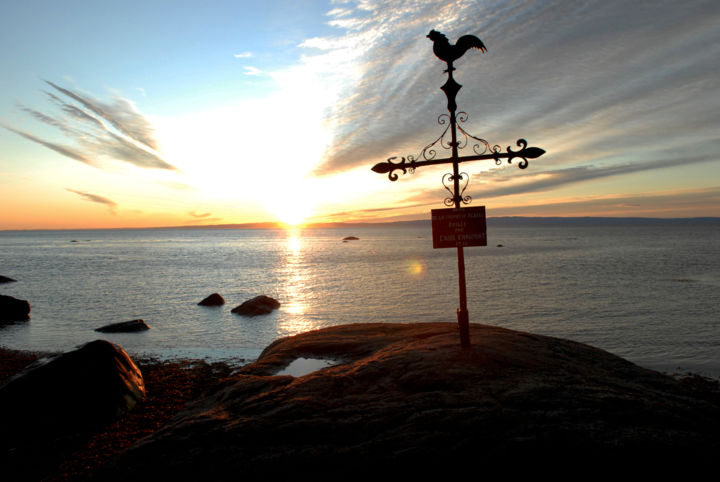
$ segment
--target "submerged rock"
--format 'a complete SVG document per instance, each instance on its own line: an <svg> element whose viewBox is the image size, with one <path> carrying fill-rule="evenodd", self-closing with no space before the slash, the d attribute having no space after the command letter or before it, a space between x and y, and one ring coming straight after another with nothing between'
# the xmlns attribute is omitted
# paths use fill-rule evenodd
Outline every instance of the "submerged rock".
<svg viewBox="0 0 720 482"><path fill-rule="evenodd" d="M247 316L254 316L267 314L280 307L280 301L265 295L260 295L250 299L230 311L234 313Z"/></svg>
<svg viewBox="0 0 720 482"><path fill-rule="evenodd" d="M577 475L588 468L614 470L633 467L665 469L672 461L685 468L713 462L720 447L720 401L694 395L681 383L668 376L639 367L610 353L576 342L476 324L470 325L472 348L461 350L456 323L376 324L339 325L278 340L267 347L255 363L246 366L207 397L188 405L172 422L119 457L103 471L101 479L128 480L133 477L189 480L197 477L231 481L241 473L250 480L336 480L351 477L370 481L382 473L427 480L428 476L503 470L509 474L526 469L531 476L539 471ZM296 378L274 375L298 357L340 360L340 364Z"/></svg>
<svg viewBox="0 0 720 482"><path fill-rule="evenodd" d="M0 295L0 323L4 322L25 321L29 319L30 305L28 301L5 295Z"/></svg>
<svg viewBox="0 0 720 482"><path fill-rule="evenodd" d="M141 319L138 319L129 321L110 324L99 328L95 329L95 331L104 333L137 332L149 330L149 326Z"/></svg>
<svg viewBox="0 0 720 482"><path fill-rule="evenodd" d="M221 295L217 293L213 293L202 300L197 304L203 306L219 306L225 304L225 300Z"/></svg>
<svg viewBox="0 0 720 482"><path fill-rule="evenodd" d="M0 425L3 429L2 445L15 443L17 439L31 439L60 436L64 433L73 433L112 420L131 408L146 396L142 374L133 361L122 348L104 340L98 340L86 344L75 350L54 357L38 360L0 386Z"/></svg>
<svg viewBox="0 0 720 482"><path fill-rule="evenodd" d="M14 282L17 280L4 276L0 275L0 283L5 283Z"/></svg>

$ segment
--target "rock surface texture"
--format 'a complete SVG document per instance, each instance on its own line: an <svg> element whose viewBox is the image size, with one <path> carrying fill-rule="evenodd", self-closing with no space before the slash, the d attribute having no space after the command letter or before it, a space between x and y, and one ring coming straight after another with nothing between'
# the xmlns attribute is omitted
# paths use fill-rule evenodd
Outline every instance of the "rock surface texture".
<svg viewBox="0 0 720 482"><path fill-rule="evenodd" d="M367 480L403 475L403 480L427 480L431 476L498 474L577 473L660 468L672 460L692 468L714 459L720 432L720 404L714 394L701 397L673 378L637 366L612 354L575 342L475 324L471 325L472 349L462 351L455 323L425 323L421 324L357 324L329 328L278 340L266 348L257 362L244 367L209 396L186 407L170 424L122 455L100 475L100 479L126 480L130 478L188 480L199 478L223 480ZM336 359L343 363L299 377L272 375L298 357Z"/></svg>
<svg viewBox="0 0 720 482"><path fill-rule="evenodd" d="M225 300L221 295L217 293L213 293L198 303L198 305L205 306L220 306L225 304Z"/></svg>
<svg viewBox="0 0 720 482"><path fill-rule="evenodd" d="M250 299L230 311L234 313L246 316L254 316L267 314L280 307L279 301L265 295L260 295Z"/></svg>
<svg viewBox="0 0 720 482"><path fill-rule="evenodd" d="M0 295L0 323L7 322L22 321L29 320L30 305L28 301L15 298L11 296L4 295Z"/></svg>
<svg viewBox="0 0 720 482"><path fill-rule="evenodd" d="M96 329L94 330L98 332L109 333L122 333L137 332L149 330L149 326L141 319L138 319L129 321L110 324Z"/></svg>
<svg viewBox="0 0 720 482"><path fill-rule="evenodd" d="M73 351L34 362L21 372L7 380L0 387L0 424L3 428L3 436L0 445L12 444L21 439L30 438L34 441L46 438L56 438L64 433L73 433L113 419L131 408L146 395L142 373L122 348L106 341L98 340L86 344Z"/></svg>

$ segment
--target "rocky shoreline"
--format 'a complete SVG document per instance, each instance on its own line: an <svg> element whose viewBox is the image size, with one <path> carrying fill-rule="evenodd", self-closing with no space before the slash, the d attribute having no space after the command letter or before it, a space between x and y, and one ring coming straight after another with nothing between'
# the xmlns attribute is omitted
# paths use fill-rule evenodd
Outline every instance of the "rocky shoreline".
<svg viewBox="0 0 720 482"><path fill-rule="evenodd" d="M44 447L33 446L25 453L2 454L3 464L18 470L16 480L125 480L132 478L143 480L265 480L353 478L390 474L421 477L482 469L554 473L628 469L646 472L672 465L690 469L712 464L720 445L720 394L717 381L691 376L679 379L642 368L601 350L575 342L481 325L471 324L472 350L460 350L455 323L425 323L417 324L362 324L338 326L280 339L268 346L256 362L237 369L219 363L138 361L149 396L120 420L93 434L78 434L73 441L52 441ZM301 358L333 361L334 365L301 376L277 375L279 371ZM0 380L36 355L0 349Z"/></svg>
<svg viewBox="0 0 720 482"><path fill-rule="evenodd" d="M4 476L8 476L8 480L55 481L84 480L114 456L146 437L167 423L190 401L201 397L214 385L232 373L233 368L223 363L207 363L201 360L186 360L164 361L148 358L136 358L135 362L142 372L147 388L147 396L122 418L103 427L88 431L78 431L74 436L48 440L33 436L29 445L9 448L4 442L0 457ZM23 370L26 366L40 358L56 354L13 350L0 347L0 383Z"/></svg>

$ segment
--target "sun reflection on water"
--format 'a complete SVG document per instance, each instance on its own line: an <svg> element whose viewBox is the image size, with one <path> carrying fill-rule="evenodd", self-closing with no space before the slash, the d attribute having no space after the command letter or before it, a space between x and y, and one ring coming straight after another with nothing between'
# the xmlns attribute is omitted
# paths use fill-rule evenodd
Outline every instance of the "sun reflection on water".
<svg viewBox="0 0 720 482"><path fill-rule="evenodd" d="M311 295L310 280L309 272L304 265L305 257L303 250L303 242L301 230L287 230L287 247L284 272L285 277L284 282L283 309L291 317L286 317L278 327L279 334L286 336L310 330L314 328L312 321L305 317Z"/></svg>
<svg viewBox="0 0 720 482"><path fill-rule="evenodd" d="M405 269L406 276L416 279L420 279L424 278L427 270L427 268L425 260L420 258L411 258L406 260Z"/></svg>

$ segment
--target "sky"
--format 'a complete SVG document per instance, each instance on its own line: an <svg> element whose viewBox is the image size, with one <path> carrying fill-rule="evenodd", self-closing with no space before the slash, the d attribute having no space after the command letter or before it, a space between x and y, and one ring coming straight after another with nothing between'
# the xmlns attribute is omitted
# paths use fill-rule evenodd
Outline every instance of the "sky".
<svg viewBox="0 0 720 482"><path fill-rule="evenodd" d="M514 164L479 161L460 165L470 178L466 193L491 216L720 217L720 1L651 1L529 1L352 1L165 1L27 0L3 3L0 30L0 229L72 229L278 222L382 221L428 219L430 210L444 207L443 176L450 166L425 166L392 182L369 168L390 158L416 157L446 129L437 119L448 110L443 91L446 64L435 57L427 34L433 29L443 32L453 44L461 35L474 34L487 45L487 53L472 49L455 63L454 79L463 86L457 96L458 110L467 113L462 129L504 151L521 139L547 152L522 171ZM472 154L473 138L468 141L464 155ZM439 146L438 158L450 156Z"/></svg>

